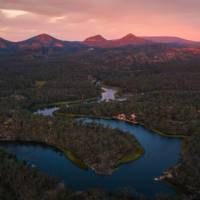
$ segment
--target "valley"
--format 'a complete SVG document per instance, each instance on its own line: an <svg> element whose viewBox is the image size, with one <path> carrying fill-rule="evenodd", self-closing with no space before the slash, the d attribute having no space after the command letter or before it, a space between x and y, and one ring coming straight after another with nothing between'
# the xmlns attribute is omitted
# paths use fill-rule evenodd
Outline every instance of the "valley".
<svg viewBox="0 0 200 200"><path fill-rule="evenodd" d="M58 199L57 195L61 195L60 199L71 198L90 195L94 196L103 195L105 199L109 197L103 192L112 192L112 199L121 199L114 191L119 187L125 187L130 186L135 191L137 198L144 194L146 198L167 199L168 197L155 197L159 193L163 193L175 199L198 199L200 182L198 158L199 154L198 147L199 143L200 117L200 51L197 44L157 43L133 44L129 43L136 36L130 35L125 39L130 45L102 47L77 43L65 43L65 49L61 41L46 35L42 35L20 43L20 47L14 47L8 42L1 45L0 56L0 134L1 146L16 156L17 160L2 152L1 156L6 165L10 162L15 163L17 170L21 170L19 174L24 173L24 167L27 174L36 173L44 182L49 181L49 177L43 179L43 173L58 177L57 183L52 177L52 188L45 188L50 191L55 189L60 181L65 183L54 199ZM167 171L172 177L164 179L183 193L176 192L164 182L157 182L153 179L163 175ZM14 194L19 195L11 180L9 183L0 183L0 188L4 191L3 184L9 184ZM17 167L23 159L34 167L23 165L22 169ZM75 173L79 173L80 177L74 176L68 178L71 169ZM40 195L33 192L29 198L40 199ZM91 190L91 188L101 188L106 185L105 191ZM81 176L85 178L85 184L79 185ZM53 159L54 157L55 161L51 168L47 167ZM23 193L26 192L26 188L22 188ZM121 45L121 40L116 42ZM14 171L9 177L14 176ZM42 176L38 171L42 170ZM4 176L1 172L1 180ZM80 168L89 169L85 171ZM98 174L110 176L99 176ZM53 169L57 173L52 173ZM82 193L78 193L81 189Z"/></svg>

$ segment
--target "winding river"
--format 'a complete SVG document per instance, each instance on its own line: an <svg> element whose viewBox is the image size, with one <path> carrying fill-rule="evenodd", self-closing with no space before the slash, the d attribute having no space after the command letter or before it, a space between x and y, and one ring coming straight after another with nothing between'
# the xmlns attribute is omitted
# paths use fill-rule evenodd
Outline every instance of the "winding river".
<svg viewBox="0 0 200 200"><path fill-rule="evenodd" d="M64 182L65 185L77 190L85 190L91 188L100 187L110 191L116 190L120 188L127 188L131 190L136 194L151 197L159 193L169 194L173 194L174 190L166 182L156 182L153 178L160 176L167 169L177 163L181 147L181 140L176 138L170 138L159 135L139 125L132 125L128 123L114 120L98 119L82 118L83 123L89 123L94 122L101 125L119 129L128 132L136 137L136 138L145 149L145 154L139 159L134 162L122 165L110 176L102 176L96 175L92 170L83 170L73 164L65 157L63 153L58 151L51 147L32 144L6 143L1 143L1 146L5 148L10 152L16 155L19 160L25 160L33 166L50 175L58 177L60 181ZM39 110L39 114L49 115L53 114L54 109Z"/></svg>

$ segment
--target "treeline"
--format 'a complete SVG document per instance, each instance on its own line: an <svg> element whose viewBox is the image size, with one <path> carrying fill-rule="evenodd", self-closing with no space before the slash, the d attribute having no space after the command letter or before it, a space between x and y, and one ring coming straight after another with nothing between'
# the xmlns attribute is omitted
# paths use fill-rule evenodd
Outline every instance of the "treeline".
<svg viewBox="0 0 200 200"><path fill-rule="evenodd" d="M181 159L178 165L169 170L170 171L171 171L173 175L173 179L170 180L171 182L180 188L187 194L188 199L197 200L200 198L200 162L199 164L200 151L199 147L200 141L200 137L199 132L193 133L191 136L186 138L183 145Z"/></svg>
<svg viewBox="0 0 200 200"><path fill-rule="evenodd" d="M31 167L24 162L17 161L16 156L11 155L0 149L0 163L1 161L0 170L0 199L3 200L80 200L88 200L92 199L99 200L147 200L147 198L141 197L134 197L133 192L125 188L120 189L112 193L108 193L100 189L90 189L87 191L83 191L81 192L72 190L66 187L55 178L46 175ZM154 198L156 200L186 200L186 197L171 197L159 196Z"/></svg>
<svg viewBox="0 0 200 200"><path fill-rule="evenodd" d="M6 58L0 58L1 65L0 66L0 101L7 102L5 101L14 102L10 104L16 104L16 102L26 109L32 106L40 104L46 104L58 101L67 101L78 100L95 97L99 94L99 90L95 86L92 79L89 75L87 70L81 66L80 62L78 66L76 63L70 62L66 59L60 61L59 58L51 58L31 59L24 56L14 57L14 54L13 57L5 59ZM9 105L5 105L8 107Z"/></svg>
<svg viewBox="0 0 200 200"><path fill-rule="evenodd" d="M184 177L184 183L188 182L189 186L186 190L198 186L200 179L198 171L199 159L197 159L199 142L198 138L199 132L200 116L200 66L199 49L180 49L156 45L157 46L141 47L128 47L113 49L96 49L89 51L84 51L73 55L61 54L57 54L49 55L48 52L26 52L18 54L0 56L0 113L14 121L19 121L11 129L27 138L27 131L38 126L38 130L42 138L46 132L39 123L39 120L49 132L53 135L52 126L57 128L56 135L63 139L62 124L58 123L51 125L51 120L47 119L33 119L30 123L25 120L26 116L22 116L14 117L13 113L23 109L27 110L36 105L42 105L54 102L79 100L98 96L100 93L99 87L95 87L95 81L99 80L108 85L120 87L123 93L129 93L130 96L126 102L115 102L90 105L90 104L77 105L64 110L64 112L71 113L77 113L111 116L119 113L136 113L138 121L143 123L148 127L169 134L180 134L188 136L189 141L185 144L186 154L183 150L180 174L177 178L177 182ZM75 130L81 135L84 128L79 127ZM189 173L188 169L191 165L194 173ZM19 133L23 128L26 132ZM98 131L92 128L94 132ZM84 152L82 148L80 153ZM2 127L3 121L0 122ZM73 123L69 126L74 126Z"/></svg>
<svg viewBox="0 0 200 200"><path fill-rule="evenodd" d="M65 188L63 184L59 183L56 178L50 177L29 166L23 162L17 161L15 157L11 155L0 149L0 164L1 162L0 169L0 199L3 200L48 200L63 200L67 198L72 192L72 190Z"/></svg>
<svg viewBox="0 0 200 200"><path fill-rule="evenodd" d="M107 103L105 102L93 104L80 104L68 107L64 106L57 112L58 116L60 114L71 116L72 115L93 115L99 117L113 117L119 114L124 113L128 116L134 113L136 115L136 119L139 123L144 124L147 128L154 129L169 135L179 135L188 136L192 135L195 131L200 130L200 93L196 92L182 92L170 91L166 92L152 91L152 92L140 94L136 94L128 98L126 102L118 102L114 101Z"/></svg>
<svg viewBox="0 0 200 200"><path fill-rule="evenodd" d="M68 120L59 120L55 118L51 118L39 116L32 116L28 114L15 114L11 117L0 117L0 136L1 140L11 141L38 142L53 146L64 152L69 158L73 157L72 161L85 168L91 168L100 174L111 174L116 167L124 162L132 161L143 154L143 150L134 137L117 129L105 128L99 125L93 124L89 125Z"/></svg>

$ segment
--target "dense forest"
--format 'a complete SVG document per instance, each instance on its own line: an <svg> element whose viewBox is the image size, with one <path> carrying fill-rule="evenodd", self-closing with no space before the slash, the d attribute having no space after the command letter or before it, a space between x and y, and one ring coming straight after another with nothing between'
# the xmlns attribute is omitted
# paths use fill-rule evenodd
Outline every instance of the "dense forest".
<svg viewBox="0 0 200 200"><path fill-rule="evenodd" d="M59 112L67 114L79 114L112 117L120 113L124 113L128 115L135 113L137 117L137 121L149 128L154 129L166 134L179 135L185 136L181 159L179 165L174 168L170 169L174 174L173 184L180 186L190 196L184 197L180 197L180 199L199 199L200 171L199 159L200 155L199 148L200 142L199 138L200 124L200 63L199 48L180 48L161 45L151 45L147 47L127 47L111 49L85 49L76 53L40 51L35 52L29 51L25 52L11 53L1 52L0 61L0 102L1 124L1 137L18 137L18 139L26 138L28 140L44 141L44 129L47 129L52 141L58 136L63 139L65 137L62 133L65 128L72 130L72 128L78 137L82 135L78 133L86 132L79 142L83 144L87 138L86 135L90 138L92 146L92 141L96 141L96 137L92 138L92 133L96 131L99 138L98 132L106 131L110 133L109 144L113 149L120 145L127 146L126 138L122 144L121 139L112 136L121 134L116 130L105 130L100 127L95 125L88 127L72 123L66 125L61 119L53 119L38 117L31 117L31 113L23 114L31 111L34 107L46 106L52 103L59 102L64 102L79 101L79 103L69 107L63 106ZM107 102L85 104L84 100L92 98L97 98L100 94L100 86L96 83L99 81L107 85L120 87L120 94L128 94L127 100L123 102ZM82 152L87 152L92 157L92 151L86 149L79 152L72 145L72 150L78 155L85 158ZM117 160L125 153L117 150L116 157ZM40 134L36 136L34 130L36 127ZM114 137L117 141L116 146L112 141ZM25 134L31 130L32 135ZM90 148L95 150L95 144ZM69 133L66 137L73 137ZM101 142L98 147L104 146ZM8 126L5 130L4 123ZM112 150L107 149L109 153Z"/></svg>
<svg viewBox="0 0 200 200"><path fill-rule="evenodd" d="M54 200L61 199L67 199L65 198L73 192L69 189L66 189L63 184L59 183L56 178L50 177L27 165L26 163L22 162L18 162L15 157L7 153L3 150L0 150L0 163L1 161L0 170L0 199L3 200L27 200L25 199L35 200L50 199Z"/></svg>
<svg viewBox="0 0 200 200"><path fill-rule="evenodd" d="M180 92L170 91L166 92L162 91L153 92L138 94L128 97L126 101L120 102L112 101L114 102L104 102L96 104L78 104L70 107L62 106L60 110L57 113L57 114L69 116L78 115L91 115L99 117L114 117L121 113L125 113L129 117L133 112L137 117L137 122L143 124L150 129L154 129L164 134L171 135L189 136L193 134L194 131L200 130L200 114L199 110L200 106L200 94L197 92Z"/></svg>
<svg viewBox="0 0 200 200"><path fill-rule="evenodd" d="M96 173L103 174L112 174L113 170L120 164L131 161L139 157L143 154L143 149L131 135L122 133L121 131L102 127L95 124L87 125L82 124L67 120L56 120L58 119L39 116L31 116L28 114L23 114L19 113L9 118L4 117L0 118L0 137L2 141L12 141L33 142L44 143L55 147L62 151L75 163L84 168L92 168Z"/></svg>

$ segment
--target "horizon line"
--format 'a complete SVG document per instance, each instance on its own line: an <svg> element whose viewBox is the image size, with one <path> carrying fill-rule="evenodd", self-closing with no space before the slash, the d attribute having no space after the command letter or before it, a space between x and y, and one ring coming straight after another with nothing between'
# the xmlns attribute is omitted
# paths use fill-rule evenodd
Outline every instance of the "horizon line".
<svg viewBox="0 0 200 200"><path fill-rule="evenodd" d="M130 34L132 34L132 35L140 38L144 38L144 39L148 37L151 38L155 37L160 38L158 37L163 38L161 37L170 38L174 38L186 40L192 42L198 42L196 43L200 42L200 39L199 41L185 38L180 36L164 35L150 35L142 36L136 35L132 33L127 33L127 34L122 36L118 38L107 39L107 38L102 35L104 34L99 34L99 33L89 36L82 40L73 40L63 39L59 39L59 37L55 36L54 35L56 34L43 33L39 33L41 34L37 34L27 37L24 39L19 40L15 41L8 39L5 38L0 36L0 39L7 40L5 41L16 43L25 41L30 39L36 37L43 35L49 36L58 40L63 41L78 42L82 42L87 39L91 37L100 36L101 36L107 40L110 41L108 40L113 40L120 39Z"/></svg>

